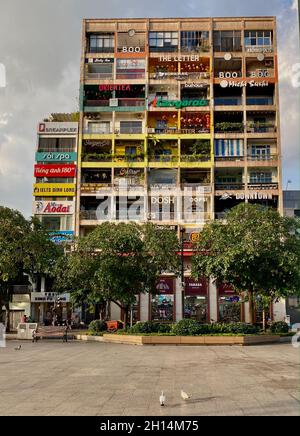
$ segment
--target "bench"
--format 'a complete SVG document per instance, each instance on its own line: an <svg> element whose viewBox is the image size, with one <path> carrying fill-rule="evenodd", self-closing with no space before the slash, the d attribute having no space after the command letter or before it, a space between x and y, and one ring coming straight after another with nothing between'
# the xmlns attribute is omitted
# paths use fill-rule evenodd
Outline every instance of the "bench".
<svg viewBox="0 0 300 436"><path fill-rule="evenodd" d="M40 338L44 339L45 338L60 338L64 341L62 342L67 342L68 340L68 333L69 327L67 326L38 326L37 330L34 330L32 334L32 341L37 343L37 339Z"/></svg>

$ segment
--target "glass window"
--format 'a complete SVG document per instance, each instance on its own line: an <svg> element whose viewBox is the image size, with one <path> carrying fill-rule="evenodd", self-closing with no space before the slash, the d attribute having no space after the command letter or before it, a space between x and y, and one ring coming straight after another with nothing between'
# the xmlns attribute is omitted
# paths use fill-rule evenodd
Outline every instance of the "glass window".
<svg viewBox="0 0 300 436"><path fill-rule="evenodd" d="M168 295L163 294L165 295L158 295L152 296L152 320L155 321L173 321L174 315L174 295Z"/></svg>
<svg viewBox="0 0 300 436"><path fill-rule="evenodd" d="M162 51L166 49L166 51L175 51L177 46L178 46L178 32L150 32L149 37L149 41L150 49L158 51Z"/></svg>
<svg viewBox="0 0 300 436"><path fill-rule="evenodd" d="M90 52L93 53L109 52L113 52L114 50L114 35L112 32L111 34L107 33L101 33L99 34L95 34L90 36L89 41Z"/></svg>
<svg viewBox="0 0 300 436"><path fill-rule="evenodd" d="M250 183L272 183L272 173L270 172L252 172L250 175Z"/></svg>

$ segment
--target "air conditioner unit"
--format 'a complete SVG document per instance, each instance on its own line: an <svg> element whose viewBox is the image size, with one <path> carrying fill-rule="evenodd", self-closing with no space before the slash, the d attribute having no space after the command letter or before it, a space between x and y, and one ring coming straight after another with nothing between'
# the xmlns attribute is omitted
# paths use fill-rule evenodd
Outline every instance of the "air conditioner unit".
<svg viewBox="0 0 300 436"><path fill-rule="evenodd" d="M110 99L109 102L110 107L118 107L118 99L114 98L112 99Z"/></svg>
<svg viewBox="0 0 300 436"><path fill-rule="evenodd" d="M155 128L148 128L148 133L150 134L154 134L155 132Z"/></svg>

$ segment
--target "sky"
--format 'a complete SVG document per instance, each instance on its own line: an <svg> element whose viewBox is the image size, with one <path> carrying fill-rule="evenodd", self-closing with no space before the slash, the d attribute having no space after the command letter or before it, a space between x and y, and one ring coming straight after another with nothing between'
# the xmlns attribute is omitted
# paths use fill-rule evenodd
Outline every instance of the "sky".
<svg viewBox="0 0 300 436"><path fill-rule="evenodd" d="M34 156L37 139L36 132L37 123L53 112L71 112L77 110L79 89L79 71L81 46L81 27L83 18L171 17L189 17L277 15L278 22L280 89L282 143L284 189L290 180L289 189L300 189L299 164L299 87L292 86L293 65L300 63L299 54L299 34L297 0L140 0L0 0L0 73L2 63L6 71L6 87L2 87L0 78L0 204L20 210L26 216L31 215Z"/></svg>

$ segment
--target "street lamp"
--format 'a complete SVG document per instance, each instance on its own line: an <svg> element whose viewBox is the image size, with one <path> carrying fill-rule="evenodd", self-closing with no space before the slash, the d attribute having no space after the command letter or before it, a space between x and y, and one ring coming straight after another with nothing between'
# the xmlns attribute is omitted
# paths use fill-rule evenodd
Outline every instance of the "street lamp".
<svg viewBox="0 0 300 436"><path fill-rule="evenodd" d="M184 271L184 239L185 229L183 226L180 230L180 234L181 236L180 240L181 248L181 281L182 299L182 317L184 320L184 304L185 290Z"/></svg>

